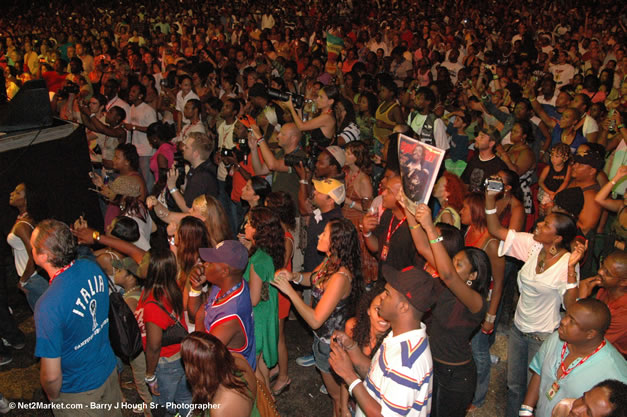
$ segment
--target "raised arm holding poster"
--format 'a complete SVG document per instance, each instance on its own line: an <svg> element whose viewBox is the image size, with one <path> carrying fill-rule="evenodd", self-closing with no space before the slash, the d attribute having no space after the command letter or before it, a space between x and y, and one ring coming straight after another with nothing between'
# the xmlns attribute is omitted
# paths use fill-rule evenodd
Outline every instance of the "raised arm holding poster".
<svg viewBox="0 0 627 417"><path fill-rule="evenodd" d="M400 134L398 144L398 151L402 184L402 190L406 207L413 215L417 205L423 203L427 204L437 178L438 173L445 154L444 150L426 144L402 134Z"/></svg>

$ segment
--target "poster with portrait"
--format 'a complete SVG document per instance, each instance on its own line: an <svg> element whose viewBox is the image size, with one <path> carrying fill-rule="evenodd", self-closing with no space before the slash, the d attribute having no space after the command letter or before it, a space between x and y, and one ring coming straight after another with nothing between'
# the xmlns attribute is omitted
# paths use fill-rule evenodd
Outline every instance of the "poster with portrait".
<svg viewBox="0 0 627 417"><path fill-rule="evenodd" d="M405 200L404 202L409 211L414 215L417 204L427 203L431 194L437 178L436 178L445 155L445 151L433 146L428 145L405 135L399 135L398 148L399 161L402 183L402 192Z"/></svg>

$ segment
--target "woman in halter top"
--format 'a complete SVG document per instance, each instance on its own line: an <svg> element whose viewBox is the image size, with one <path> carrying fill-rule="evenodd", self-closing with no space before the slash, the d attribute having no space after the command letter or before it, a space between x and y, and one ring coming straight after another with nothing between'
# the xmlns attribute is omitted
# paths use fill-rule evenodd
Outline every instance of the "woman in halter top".
<svg viewBox="0 0 627 417"><path fill-rule="evenodd" d="M38 299L48 287L48 280L37 273L33 259L30 241L31 235L37 223L45 218L43 208L45 204L40 194L33 192L32 187L27 189L25 183L19 183L10 195L9 204L18 209L19 213L15 223L7 237L7 243L12 247L16 270L20 278L18 284L19 288L25 292L29 305L33 310Z"/></svg>

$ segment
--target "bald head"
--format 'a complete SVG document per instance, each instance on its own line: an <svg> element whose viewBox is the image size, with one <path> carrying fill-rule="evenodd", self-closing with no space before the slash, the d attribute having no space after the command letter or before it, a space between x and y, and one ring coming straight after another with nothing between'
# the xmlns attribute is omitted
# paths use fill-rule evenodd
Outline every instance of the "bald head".
<svg viewBox="0 0 627 417"><path fill-rule="evenodd" d="M278 142L282 149L288 153L293 151L297 147L300 142L302 135L301 131L298 128L294 123L287 123L281 127L281 129L278 135Z"/></svg>
<svg viewBox="0 0 627 417"><path fill-rule="evenodd" d="M627 278L627 251L623 250L617 250L606 257L605 261L612 270L614 276L621 277L623 281Z"/></svg>
<svg viewBox="0 0 627 417"><path fill-rule="evenodd" d="M601 338L603 338L611 322L611 314L606 304L594 298L587 298L578 301L575 305L576 309L581 309L580 321L583 328L597 331Z"/></svg>

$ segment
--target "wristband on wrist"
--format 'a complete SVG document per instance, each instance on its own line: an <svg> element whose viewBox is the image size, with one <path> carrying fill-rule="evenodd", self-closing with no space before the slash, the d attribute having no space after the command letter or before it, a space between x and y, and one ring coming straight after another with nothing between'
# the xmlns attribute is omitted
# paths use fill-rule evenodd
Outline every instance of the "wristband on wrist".
<svg viewBox="0 0 627 417"><path fill-rule="evenodd" d="M349 208L352 208L350 209L354 208L356 203L354 202L356 201L352 201L349 205Z"/></svg>
<svg viewBox="0 0 627 417"><path fill-rule="evenodd" d="M308 185L309 183L309 181L302 179L301 180L300 178L299 183L303 185Z"/></svg>
<svg viewBox="0 0 627 417"><path fill-rule="evenodd" d="M485 209L485 214L489 215L490 214L495 214L497 213L497 209L495 208L491 209Z"/></svg>
<svg viewBox="0 0 627 417"><path fill-rule="evenodd" d="M194 288L190 288L188 295L190 297L197 297L201 295L202 293L202 291L196 290Z"/></svg>
<svg viewBox="0 0 627 417"><path fill-rule="evenodd" d="M418 224L411 226L409 226L410 231L411 230L415 230L421 227L421 226L418 222Z"/></svg>
<svg viewBox="0 0 627 417"><path fill-rule="evenodd" d="M486 315L484 319L485 322L493 324L495 323L496 315L492 315L488 313L486 313Z"/></svg>
<svg viewBox="0 0 627 417"><path fill-rule="evenodd" d="M362 383L362 380L358 378L351 383L348 388L349 395L353 396L352 395L352 392L355 387L356 386L361 383Z"/></svg>
<svg viewBox="0 0 627 417"><path fill-rule="evenodd" d="M153 375L149 377L150 376L146 375L145 379L144 379L147 384L150 384L156 381L157 378L156 375Z"/></svg>
<svg viewBox="0 0 627 417"><path fill-rule="evenodd" d="M429 240L430 244L433 244L438 243L443 241L443 237L442 236L438 236L437 238Z"/></svg>
<svg viewBox="0 0 627 417"><path fill-rule="evenodd" d="M299 273L299 277L297 281L292 281L296 284L300 285L302 283L303 279L303 274L301 273Z"/></svg>
<svg viewBox="0 0 627 417"><path fill-rule="evenodd" d="M534 408L530 406L523 404L522 404L519 410L519 416L522 417L529 417L533 416L533 414Z"/></svg>
<svg viewBox="0 0 627 417"><path fill-rule="evenodd" d="M618 129L622 129L626 126L623 124L621 124L615 127Z"/></svg>
<svg viewBox="0 0 627 417"><path fill-rule="evenodd" d="M100 232L96 231L95 230L92 234L92 237L94 241L100 241Z"/></svg>
<svg viewBox="0 0 627 417"><path fill-rule="evenodd" d="M257 140L257 145L258 145L266 140L264 139L266 138L262 137L258 139Z"/></svg>
<svg viewBox="0 0 627 417"><path fill-rule="evenodd" d="M372 232L367 232L369 233L363 233L363 236L366 238L370 237L372 234Z"/></svg>
<svg viewBox="0 0 627 417"><path fill-rule="evenodd" d="M178 190L179 189L175 187L173 188L172 188L169 190L170 194L173 194L177 192Z"/></svg>

